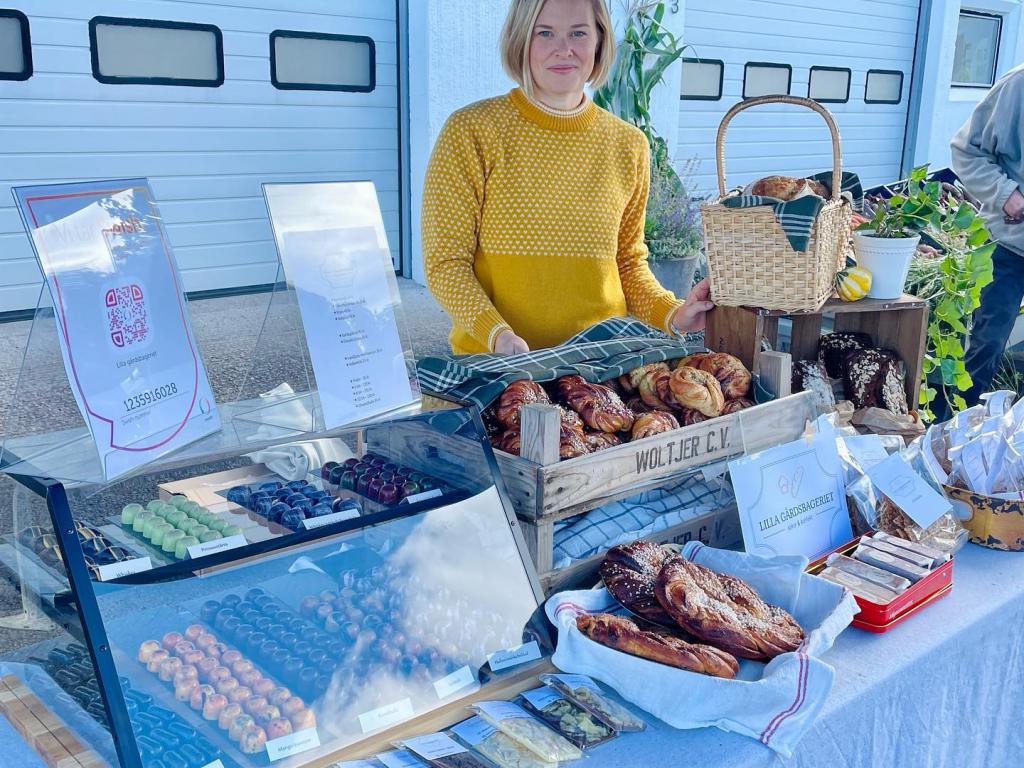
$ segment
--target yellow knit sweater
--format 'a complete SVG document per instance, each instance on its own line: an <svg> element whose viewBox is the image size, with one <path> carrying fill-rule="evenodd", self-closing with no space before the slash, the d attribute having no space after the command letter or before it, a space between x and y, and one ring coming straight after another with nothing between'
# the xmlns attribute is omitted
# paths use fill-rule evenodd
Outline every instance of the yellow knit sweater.
<svg viewBox="0 0 1024 768"><path fill-rule="evenodd" d="M643 133L590 102L577 116L556 116L536 106L518 88L506 95L478 102L453 113L441 131L427 169L422 214L422 237L427 285L454 321L449 343L456 354L490 351L499 332L510 328L534 349L553 346L598 321L628 313L666 331L681 301L659 285L649 269L643 234L649 183L649 148Z"/></svg>

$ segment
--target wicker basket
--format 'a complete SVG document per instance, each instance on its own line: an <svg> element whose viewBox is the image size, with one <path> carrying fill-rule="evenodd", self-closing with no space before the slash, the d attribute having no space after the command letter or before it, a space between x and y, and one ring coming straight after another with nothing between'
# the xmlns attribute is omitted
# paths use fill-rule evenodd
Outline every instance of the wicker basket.
<svg viewBox="0 0 1024 768"><path fill-rule="evenodd" d="M841 159L839 131L830 112L810 99L778 95L753 98L733 106L721 121L716 140L716 159L720 197L715 202L701 207L712 301L723 306L751 306L790 312L819 310L832 294L835 274L845 266L851 226L851 205L841 197ZM726 193L724 142L728 124L740 112L755 106L777 103L804 106L820 114L831 132L833 156L832 197L818 213L806 252L798 252L793 249L770 207L728 208L719 203Z"/></svg>

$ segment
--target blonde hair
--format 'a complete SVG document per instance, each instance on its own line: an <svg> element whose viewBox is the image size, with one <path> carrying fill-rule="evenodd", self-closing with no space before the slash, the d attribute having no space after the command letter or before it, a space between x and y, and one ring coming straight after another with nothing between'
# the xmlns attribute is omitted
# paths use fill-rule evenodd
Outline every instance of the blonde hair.
<svg viewBox="0 0 1024 768"><path fill-rule="evenodd" d="M534 92L534 84L528 54L538 16L547 0L512 0L501 32L499 45L503 68L508 75L521 86L526 94L532 96ZM588 80L593 88L599 88L606 82L615 59L615 46L612 22L605 0L591 0L599 37L595 58L594 68Z"/></svg>

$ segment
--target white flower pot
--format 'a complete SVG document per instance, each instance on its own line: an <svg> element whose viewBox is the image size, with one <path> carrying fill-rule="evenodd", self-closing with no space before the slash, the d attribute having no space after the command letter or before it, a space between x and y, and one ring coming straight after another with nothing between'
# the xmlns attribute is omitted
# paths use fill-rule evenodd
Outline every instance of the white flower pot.
<svg viewBox="0 0 1024 768"><path fill-rule="evenodd" d="M920 240L920 236L905 238L876 238L871 230L853 232L853 242L858 264L872 272L872 286L866 297L876 299L898 299L902 294L911 262Z"/></svg>

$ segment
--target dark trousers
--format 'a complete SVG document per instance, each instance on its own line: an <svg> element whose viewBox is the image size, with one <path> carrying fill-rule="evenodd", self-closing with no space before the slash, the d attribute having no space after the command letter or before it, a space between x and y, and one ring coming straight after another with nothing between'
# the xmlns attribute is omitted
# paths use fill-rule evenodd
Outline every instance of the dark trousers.
<svg viewBox="0 0 1024 768"><path fill-rule="evenodd" d="M993 282L981 290L980 305L973 314L973 323L965 359L966 368L973 381L973 386L964 396L968 406L977 404L981 395L991 390L992 380L1002 361L1004 349L1019 313L1021 303L1024 298L1024 258L1000 245L993 253Z"/></svg>

